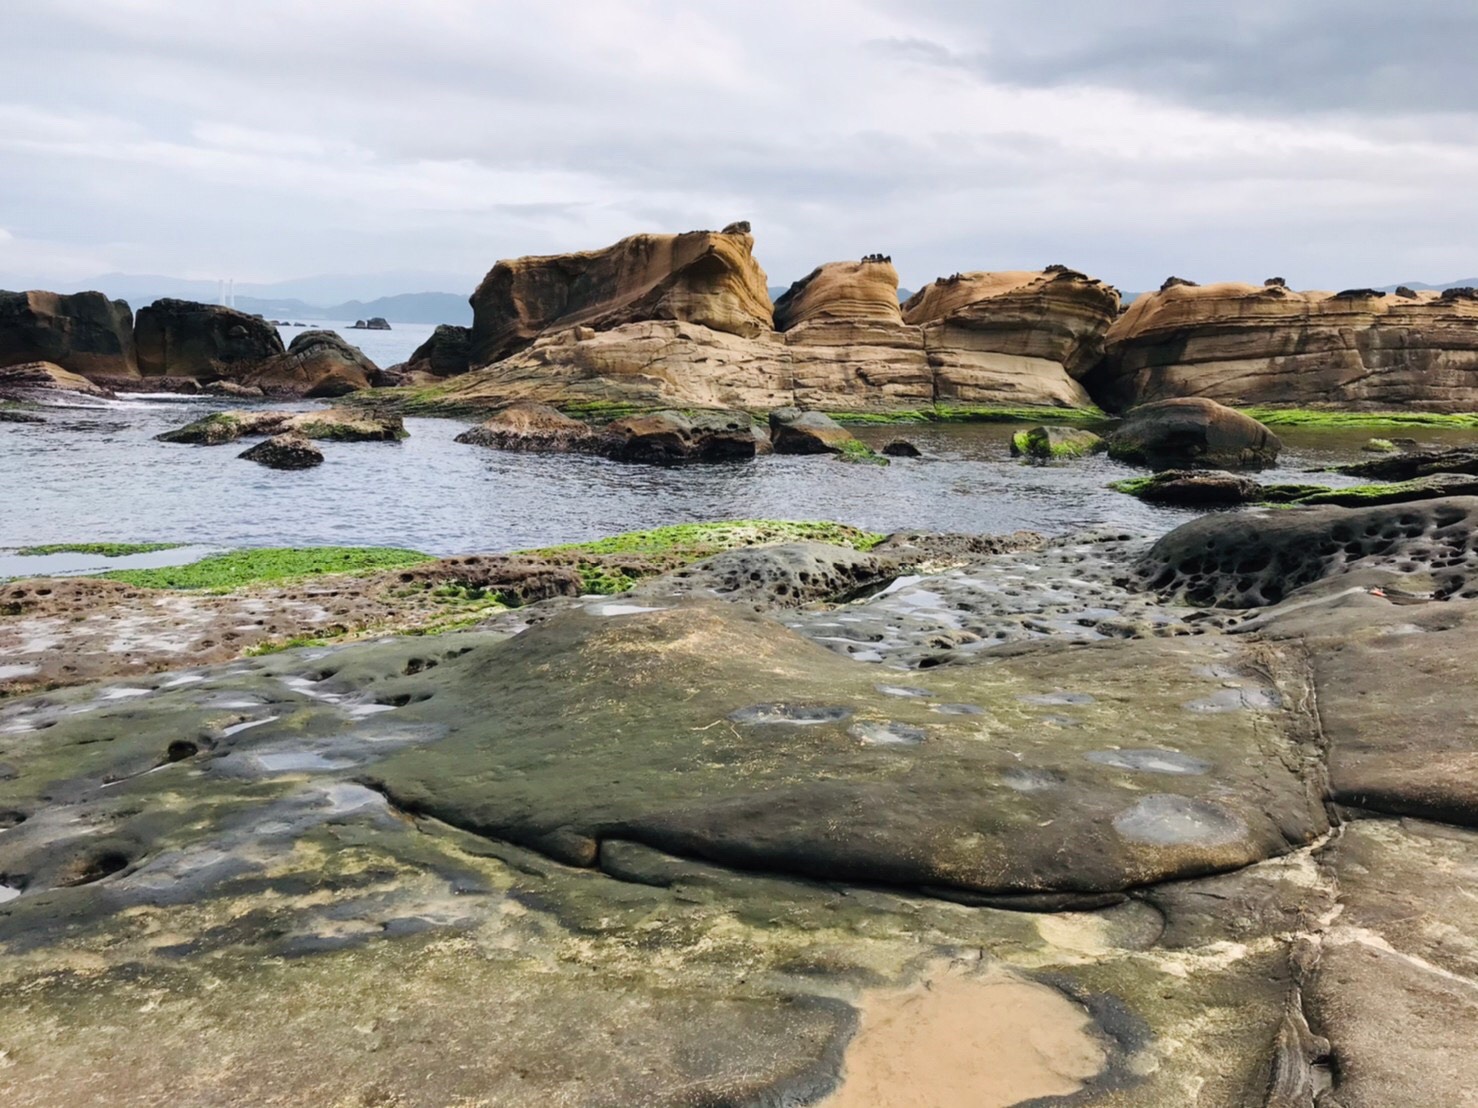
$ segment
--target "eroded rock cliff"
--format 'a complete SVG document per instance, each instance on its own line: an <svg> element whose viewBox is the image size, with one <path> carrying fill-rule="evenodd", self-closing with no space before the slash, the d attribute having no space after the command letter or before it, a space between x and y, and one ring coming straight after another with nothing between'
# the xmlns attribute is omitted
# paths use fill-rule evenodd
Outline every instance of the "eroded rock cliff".
<svg viewBox="0 0 1478 1108"><path fill-rule="evenodd" d="M101 292L85 292L68 295L35 290L23 292L0 292L0 367L45 361L104 385L126 382L140 376L134 346L133 314L125 301L109 301Z"/></svg>
<svg viewBox="0 0 1478 1108"><path fill-rule="evenodd" d="M1200 286L1179 281L1136 300L1108 331L1105 361L1086 379L1097 400L1114 409L1176 396L1202 396L1228 404L1297 407L1325 405L1370 410L1407 406L1432 411L1463 411L1478 408L1478 295L1469 289L1389 295L1361 288L1342 292L1298 292L1276 283L1258 286L1230 282Z"/></svg>

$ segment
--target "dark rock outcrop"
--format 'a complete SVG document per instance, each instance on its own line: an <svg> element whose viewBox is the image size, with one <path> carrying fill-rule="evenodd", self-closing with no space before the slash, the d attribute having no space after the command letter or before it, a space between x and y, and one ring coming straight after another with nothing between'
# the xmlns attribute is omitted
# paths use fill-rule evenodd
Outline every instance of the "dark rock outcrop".
<svg viewBox="0 0 1478 1108"><path fill-rule="evenodd" d="M1106 449L1104 440L1094 432L1081 428L1043 425L1013 435L1010 445L1011 454L1039 461L1064 460L1089 455Z"/></svg>
<svg viewBox="0 0 1478 1108"><path fill-rule="evenodd" d="M286 352L277 330L261 318L221 306L163 298L139 310L135 326L139 371L146 377L191 377L203 382L221 379L240 380L262 367L264 363Z"/></svg>
<svg viewBox="0 0 1478 1108"><path fill-rule="evenodd" d="M749 414L740 412L710 411L683 412L663 411L614 421L597 436L599 452L617 460L661 464L694 461L722 461L747 459L755 457L757 445Z"/></svg>
<svg viewBox="0 0 1478 1108"><path fill-rule="evenodd" d="M1228 468L1254 468L1273 464L1282 444L1267 428L1248 416L1210 400L1199 398L1180 398L1145 404L1133 409L1108 437L1108 453L1115 459L1158 469L1185 467Z"/></svg>
<svg viewBox="0 0 1478 1108"><path fill-rule="evenodd" d="M310 468L323 463L325 457L320 450L300 434L289 432L264 440L242 452L239 457L271 468L292 470Z"/></svg>
<svg viewBox="0 0 1478 1108"><path fill-rule="evenodd" d="M1405 481L1437 474L1478 474L1478 446L1457 446L1444 448L1414 449L1402 452L1384 454L1379 457L1339 466L1336 470L1344 474L1381 480Z"/></svg>
<svg viewBox="0 0 1478 1108"><path fill-rule="evenodd" d="M379 376L379 368L361 351L334 332L326 330L308 330L295 336L286 352L270 358L246 374L245 381L270 393L297 395L312 398L335 398L371 386Z"/></svg>
<svg viewBox="0 0 1478 1108"><path fill-rule="evenodd" d="M140 374L135 352L133 314L124 300L110 301L99 291L63 295L46 291L0 292L0 367L46 361L100 384L111 386L135 381Z"/></svg>
<svg viewBox="0 0 1478 1108"><path fill-rule="evenodd" d="M456 376L468 372L471 340L471 329L464 326L442 324L437 326L431 336L416 349L400 369L403 373L424 373L439 377Z"/></svg>
<svg viewBox="0 0 1478 1108"><path fill-rule="evenodd" d="M916 458L921 457L922 453L917 446L907 440L897 439L889 442L882 447L880 452L885 456L894 457Z"/></svg>

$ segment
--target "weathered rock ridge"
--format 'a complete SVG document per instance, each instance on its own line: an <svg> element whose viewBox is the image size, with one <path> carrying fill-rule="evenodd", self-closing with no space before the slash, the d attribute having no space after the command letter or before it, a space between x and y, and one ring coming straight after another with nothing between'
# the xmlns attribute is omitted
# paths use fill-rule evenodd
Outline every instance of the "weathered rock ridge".
<svg viewBox="0 0 1478 1108"><path fill-rule="evenodd" d="M470 349L471 372L440 394L449 405L494 407L519 400L552 404L708 407L761 411L787 406L836 410L882 410L946 405L1090 407L1093 402L1077 379L1095 360L1118 306L1117 290L1059 266L1039 273L973 274L933 283L900 308L895 268L883 257L824 264L790 289L770 313L761 272L750 257L752 237L744 234L698 232L687 236L636 236L601 252L499 263L472 298L476 314ZM711 251L698 263L662 272L700 246Z"/></svg>
<svg viewBox="0 0 1478 1108"><path fill-rule="evenodd" d="M745 223L718 232L698 231L681 234L637 234L601 250L559 255L527 257L498 262L470 297L474 313L470 349L472 364L485 365L522 349L544 332L581 325L604 331L631 322L666 320L695 323L726 333L752 337L772 329L773 321L765 274L753 257L754 240Z"/></svg>
<svg viewBox="0 0 1478 1108"><path fill-rule="evenodd" d="M1201 396L1227 404L1296 407L1328 406L1372 410L1409 407L1436 412L1478 410L1478 298L1465 289L1391 296L1369 290L1299 293L1279 284L1168 284L1158 292L1139 297L1108 331L1105 358L1086 380L1102 405L1114 410L1168 397Z"/></svg>

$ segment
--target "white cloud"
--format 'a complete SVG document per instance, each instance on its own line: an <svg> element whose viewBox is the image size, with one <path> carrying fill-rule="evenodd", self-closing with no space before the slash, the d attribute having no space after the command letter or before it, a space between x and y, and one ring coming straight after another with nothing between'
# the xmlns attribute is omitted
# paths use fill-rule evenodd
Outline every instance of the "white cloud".
<svg viewBox="0 0 1478 1108"><path fill-rule="evenodd" d="M325 0L311 5L261 0L225 18L218 7L151 0L62 0L18 8L0 50L0 224L47 248L27 255L35 267L96 256L100 269L237 274L263 279L321 272L433 269L480 275L498 256L594 247L632 231L754 221L761 259L776 280L796 278L820 261L886 250L914 287L943 271L1067 263L1139 289L1174 271L1205 279L1283 274L1298 285L1347 285L1455 277L1478 267L1478 221L1469 184L1478 170L1478 116L1288 112L1257 96L1229 108L1212 94L1192 98L1078 59L1083 78L1012 77L969 60L1004 42L998 6L823 0L692 5L669 0L576 0L554 5L473 0ZM1122 49L1114 23L1085 24L1086 43Z"/></svg>

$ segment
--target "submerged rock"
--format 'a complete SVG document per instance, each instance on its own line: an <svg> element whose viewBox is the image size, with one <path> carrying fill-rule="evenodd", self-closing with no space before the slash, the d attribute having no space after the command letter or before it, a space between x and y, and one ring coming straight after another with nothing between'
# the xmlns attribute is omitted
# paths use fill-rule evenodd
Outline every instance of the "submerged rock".
<svg viewBox="0 0 1478 1108"><path fill-rule="evenodd" d="M456 442L507 450L559 453L594 449L596 436L592 428L584 422L566 416L546 405L531 403L515 403L503 409L479 425L456 436Z"/></svg>
<svg viewBox="0 0 1478 1108"><path fill-rule="evenodd" d="M1040 426L1014 434L1010 443L1011 454L1041 461L1073 459L1101 451L1106 448L1103 439L1093 432L1079 428L1055 426Z"/></svg>
<svg viewBox="0 0 1478 1108"><path fill-rule="evenodd" d="M321 451L300 434L286 433L269 438L242 452L239 457L275 469L306 469L322 464L324 457Z"/></svg>
<svg viewBox="0 0 1478 1108"><path fill-rule="evenodd" d="M1108 454L1117 460L1163 469L1183 467L1230 468L1257 468L1274 464L1282 446L1277 437L1262 424L1239 412L1205 398L1189 397L1147 403L1132 410L1107 438Z"/></svg>
<svg viewBox="0 0 1478 1108"><path fill-rule="evenodd" d="M353 442L380 441L399 441L407 436L402 419L397 416L352 409L330 408L303 412L245 411L212 413L183 427L156 435L157 441L199 445L217 445L254 435L275 435L291 432L306 438Z"/></svg>
<svg viewBox="0 0 1478 1108"><path fill-rule="evenodd" d="M1398 453L1389 453L1377 458L1338 466L1336 471L1349 475L1385 480L1406 481L1438 474L1459 474L1478 475L1478 446L1462 446L1441 448L1413 449Z"/></svg>
<svg viewBox="0 0 1478 1108"><path fill-rule="evenodd" d="M1264 499L1264 486L1246 476L1215 470L1187 470L1173 469L1159 472L1150 477L1117 482L1114 487L1148 502L1193 507L1214 507L1252 503Z"/></svg>

